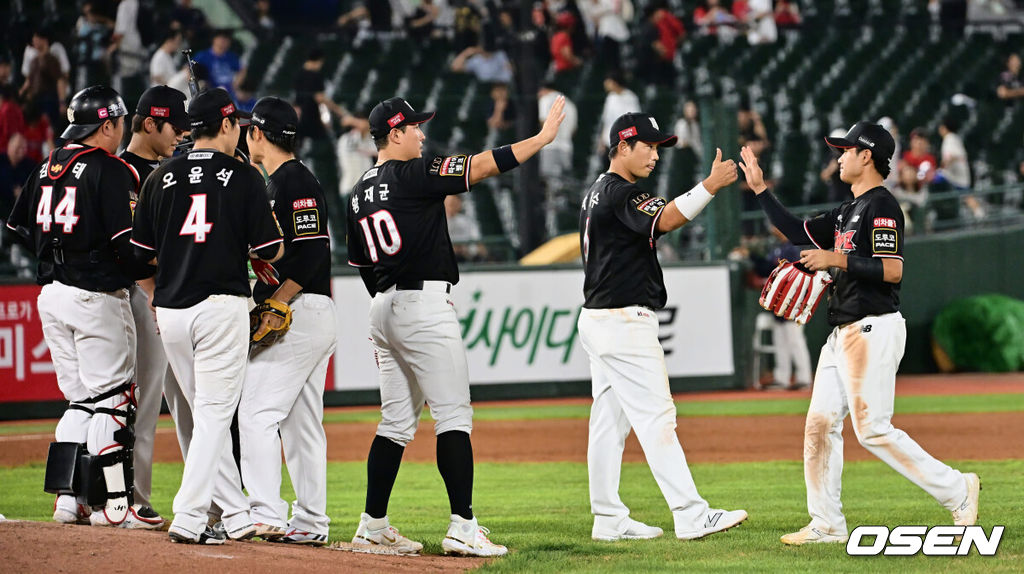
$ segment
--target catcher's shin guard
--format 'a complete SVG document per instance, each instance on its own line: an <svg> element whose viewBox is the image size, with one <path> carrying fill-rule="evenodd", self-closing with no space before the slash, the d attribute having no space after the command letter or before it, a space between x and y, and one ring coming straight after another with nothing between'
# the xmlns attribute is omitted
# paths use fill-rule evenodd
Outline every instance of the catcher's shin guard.
<svg viewBox="0 0 1024 574"><path fill-rule="evenodd" d="M84 444L72 442L50 442L44 481L44 491L50 493L61 495L66 494L74 495L81 493L76 489L81 479L77 472L78 460L85 448Z"/></svg>
<svg viewBox="0 0 1024 574"><path fill-rule="evenodd" d="M119 524L124 521L133 502L133 492L134 484L133 461L134 428L136 401L134 394L135 384L127 383L94 398L96 415L106 415L111 417L119 428L112 433L112 443L100 449L99 453L94 456L100 467L106 488L104 508L106 519L112 524Z"/></svg>

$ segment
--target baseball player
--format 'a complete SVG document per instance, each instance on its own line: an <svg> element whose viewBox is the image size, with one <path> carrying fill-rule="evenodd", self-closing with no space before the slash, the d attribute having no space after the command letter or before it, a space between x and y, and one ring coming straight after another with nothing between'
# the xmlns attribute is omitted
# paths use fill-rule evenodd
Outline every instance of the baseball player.
<svg viewBox="0 0 1024 574"><path fill-rule="evenodd" d="M163 526L163 518L151 508L150 501L152 478L153 444L166 377L170 374L170 388L177 389L159 338L150 304L154 282L153 278L148 278L131 287L130 297L137 338L136 363L137 396L138 408L136 414L134 460L135 497L132 512L137 519L134 523L152 528ZM166 86L153 86L145 91L140 98L131 122L131 141L119 156L134 169L141 183L158 166L161 159L170 157L189 129L184 93ZM138 191L133 191L132 206L138 202Z"/></svg>
<svg viewBox="0 0 1024 574"><path fill-rule="evenodd" d="M257 256L267 261L280 258L282 238L266 201L263 179L258 171L231 156L240 133L238 120L250 115L237 110L227 92L218 88L198 94L189 104L189 122L195 142L192 152L170 159L147 177L136 209L132 243L158 266L153 301L165 353L191 409L194 427L187 454L181 486L174 500L174 519L168 532L173 542L223 544L226 536L236 540L251 538L256 533L231 452L228 429L240 397L245 370L249 336L247 300L250 294L246 264L251 246ZM207 512L215 493L221 506L225 535L207 526Z"/></svg>
<svg viewBox="0 0 1024 574"><path fill-rule="evenodd" d="M132 428L134 420L135 331L128 294L132 279L132 248L128 241L132 230L131 195L139 183L132 169L113 154L122 138L127 110L117 91L105 86L91 86L74 95L67 113L71 123L62 135L69 143L52 151L49 157L30 178L14 206L7 226L23 237L38 256L37 282L43 286L37 302L45 340L49 347L59 386L70 405L58 424L47 464L46 491L58 493L53 519L62 523L88 522L94 525L120 525L129 519L132 496ZM76 468L85 470L85 483L53 481L58 476L72 477ZM102 496L94 496L94 489L103 489Z"/></svg>
<svg viewBox="0 0 1024 574"><path fill-rule="evenodd" d="M580 217L580 241L585 274L583 307L578 322L580 340L590 359L593 401L589 426L588 463L591 509L595 517L591 535L595 540L648 539L662 536L662 529L633 520L618 493L624 442L633 428L657 482L673 514L675 533L679 539L694 539L734 527L748 517L746 511L714 509L698 494L676 433L676 411L669 387L656 312L665 306L667 295L655 245L657 238L692 221L718 192L738 178L733 160L722 161L719 149L708 178L671 202L642 190L635 182L650 175L659 159L659 146L672 147L678 138L661 130L653 116L643 113L626 113L612 123L609 135L610 170L600 176L584 195Z"/></svg>
<svg viewBox="0 0 1024 574"><path fill-rule="evenodd" d="M256 282L253 295L257 304L271 299L291 305L293 322L285 335L267 348L255 347L251 353L238 413L242 471L258 536L283 542L319 545L327 544L330 520L326 513L326 436L322 425L323 399L328 362L336 346L336 314L330 291L331 256L326 198L318 180L294 155L295 135L299 120L292 104L275 97L264 97L256 103L247 135L248 148L253 161L263 166L269 176L267 190L278 222L282 223L285 242L284 255L276 265L279 286ZM281 443L296 495L290 522L287 503L281 499Z"/></svg>
<svg viewBox="0 0 1024 574"><path fill-rule="evenodd" d="M904 351L906 328L900 309L899 291L902 277L904 218L898 203L881 183L888 174L895 143L889 132L877 124L858 122L841 138L826 137L827 144L843 152L839 159L840 178L852 186L853 198L810 220L803 221L790 214L767 189L756 156L745 146L741 151L741 169L770 221L796 245L813 245L817 248L802 251L800 262L812 271L829 270L834 280L829 290L828 321L834 327L820 353L805 427L804 470L810 523L799 531L781 536L784 544L844 542L849 538L840 498L843 457L842 423L849 412L859 443L949 509L956 525L973 525L977 519L980 484L977 474L963 473L933 458L905 433L891 425L894 402L895 375Z"/></svg>
<svg viewBox="0 0 1024 574"><path fill-rule="evenodd" d="M451 508L450 525L441 546L446 554L499 557L507 552L506 547L490 542L472 511L473 458L470 437L472 418L465 349L449 291L458 280L458 270L446 223L443 203L445 196L466 192L477 182L515 168L553 140L564 117L564 98L557 98L537 136L471 156L422 158L423 133L419 127L435 114L415 111L405 100L397 97L378 103L370 113L369 122L379 156L376 166L367 171L352 191L348 207L348 263L357 267L372 297L370 312L370 333L379 363L382 418L368 456L367 502L352 544L387 547L398 553L418 554L423 545L404 537L388 522L387 505L406 444L413 438L425 402L429 404L437 438L437 465L447 489Z"/></svg>

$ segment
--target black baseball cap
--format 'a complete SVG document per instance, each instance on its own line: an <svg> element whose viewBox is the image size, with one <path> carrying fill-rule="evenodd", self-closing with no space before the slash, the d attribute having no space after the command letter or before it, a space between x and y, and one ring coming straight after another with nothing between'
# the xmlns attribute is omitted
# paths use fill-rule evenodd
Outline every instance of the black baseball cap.
<svg viewBox="0 0 1024 574"><path fill-rule="evenodd" d="M267 96L258 100L252 111L251 124L258 127L265 132L277 135L294 136L297 130L298 118L294 108L291 104L280 98L272 96Z"/></svg>
<svg viewBox="0 0 1024 574"><path fill-rule="evenodd" d="M628 113L621 116L614 121L609 134L609 142L611 147L615 146L621 141L626 141L635 138L646 143L653 143L671 146L675 145L677 137L669 133L662 132L654 117L648 114L640 113Z"/></svg>
<svg viewBox="0 0 1024 574"><path fill-rule="evenodd" d="M214 88L199 93L190 102L188 112L190 126L193 130L204 126L216 124L226 117L233 116L239 119L249 119L251 114L237 109L230 95L222 88Z"/></svg>
<svg viewBox="0 0 1024 574"><path fill-rule="evenodd" d="M180 131L184 132L190 130L189 118L185 106L186 95L179 90L163 85L157 85L149 88L142 94L136 107L135 113L140 116L164 120Z"/></svg>
<svg viewBox="0 0 1024 574"><path fill-rule="evenodd" d="M844 137L825 137L825 141L829 146L840 149L845 149L857 147L873 151L873 157L889 160L895 151L895 143L891 133L879 124L861 121L853 125Z"/></svg>
<svg viewBox="0 0 1024 574"><path fill-rule="evenodd" d="M370 113L368 119L370 126L371 136L375 138L387 135L393 129L408 125L417 125L425 122L433 118L435 112L416 112L407 101L399 97L394 97L377 104Z"/></svg>

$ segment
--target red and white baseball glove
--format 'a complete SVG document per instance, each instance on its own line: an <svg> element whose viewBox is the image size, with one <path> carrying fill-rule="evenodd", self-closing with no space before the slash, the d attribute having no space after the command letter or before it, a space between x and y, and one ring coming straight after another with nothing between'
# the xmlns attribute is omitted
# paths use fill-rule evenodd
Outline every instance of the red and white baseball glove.
<svg viewBox="0 0 1024 574"><path fill-rule="evenodd" d="M779 266L772 272L763 288L759 301L762 307L787 320L792 320L802 325L808 321L815 311L828 286L833 280L829 273L825 271L812 272L800 264L781 260Z"/></svg>

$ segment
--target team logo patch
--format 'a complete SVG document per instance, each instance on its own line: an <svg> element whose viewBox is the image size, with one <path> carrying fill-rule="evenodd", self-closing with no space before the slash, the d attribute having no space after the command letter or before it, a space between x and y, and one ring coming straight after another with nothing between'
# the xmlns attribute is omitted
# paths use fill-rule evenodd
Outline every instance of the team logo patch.
<svg viewBox="0 0 1024 574"><path fill-rule="evenodd" d="M293 212L293 221L294 233L296 237L310 235L316 235L320 231L319 226L318 213L316 209L304 209Z"/></svg>
<svg viewBox="0 0 1024 574"><path fill-rule="evenodd" d="M880 254L885 253L892 254L897 254L898 238L897 232L895 228L875 228L872 233L872 241L873 253Z"/></svg>
<svg viewBox="0 0 1024 574"><path fill-rule="evenodd" d="M852 241L856 231L847 231L843 232L836 232L834 239L834 251L845 253L848 253L856 249L856 244Z"/></svg>
<svg viewBox="0 0 1024 574"><path fill-rule="evenodd" d="M405 119L403 113L400 112L389 118L387 122L390 127L394 127L401 123Z"/></svg>
<svg viewBox="0 0 1024 574"><path fill-rule="evenodd" d="M233 104L228 104L220 109L222 116L227 117L235 112L235 108Z"/></svg>
<svg viewBox="0 0 1024 574"><path fill-rule="evenodd" d="M105 108L101 108L97 110L97 114L100 119L108 118L109 114L109 113L107 109Z"/></svg>
<svg viewBox="0 0 1024 574"><path fill-rule="evenodd" d="M62 171L63 167L63 165L58 163L55 163L50 165L50 171L54 173L58 173Z"/></svg>
<svg viewBox="0 0 1024 574"><path fill-rule="evenodd" d="M154 106L150 108L150 115L154 117L169 117L169 108L163 107L158 107Z"/></svg>
<svg viewBox="0 0 1024 574"><path fill-rule="evenodd" d="M635 126L631 126L631 127L621 130L618 133L620 141L626 140L637 135L637 130Z"/></svg>
<svg viewBox="0 0 1024 574"><path fill-rule="evenodd" d="M457 156L439 157L434 158L431 165L430 172L433 175L463 177L465 173L468 158L464 155Z"/></svg>
<svg viewBox="0 0 1024 574"><path fill-rule="evenodd" d="M637 210L652 217L656 215L667 205L667 201L660 197L652 197L635 206Z"/></svg>
<svg viewBox="0 0 1024 574"><path fill-rule="evenodd" d="M896 221L891 218L875 218L873 223L874 227L879 227L896 228Z"/></svg>

